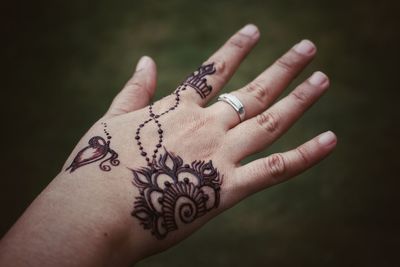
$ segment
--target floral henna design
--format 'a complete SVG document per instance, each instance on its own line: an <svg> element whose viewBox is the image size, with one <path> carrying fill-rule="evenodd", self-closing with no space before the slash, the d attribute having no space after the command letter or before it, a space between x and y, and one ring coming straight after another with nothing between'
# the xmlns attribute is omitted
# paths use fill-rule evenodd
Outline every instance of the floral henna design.
<svg viewBox="0 0 400 267"><path fill-rule="evenodd" d="M183 82L175 91L175 104L159 114L154 113L153 104L149 104L149 117L137 127L135 138L141 155L146 161L148 166L137 170L133 170L133 184L139 189L140 195L134 203L134 209L131 214L139 220L144 229L149 229L154 236L159 239L165 238L168 232L176 230L184 224L190 223L212 209L218 207L220 196L220 187L222 183L222 178L216 168L213 167L212 161L195 161L190 164L184 164L181 158L170 153L164 148L166 154L160 155L157 162L157 154L162 146L164 135L160 118L178 107L180 103L180 93L186 90L188 86L193 87L202 99L212 92L212 86L207 84L206 76L215 73L214 62L200 67ZM143 145L140 134L142 129L151 122L155 123L158 136L158 142L154 148L151 157Z"/></svg>
<svg viewBox="0 0 400 267"><path fill-rule="evenodd" d="M209 211L218 207L220 198L220 187L222 183L222 177L212 163L212 161L207 162L203 161L195 161L190 164L184 164L182 159L165 150L165 154L159 157L158 162L154 162L150 167L146 167L136 170L132 170L133 174L133 184L140 190L140 196L135 198L133 214L131 215L139 219L141 225L146 229L150 230L153 235L158 239L164 239L169 232L179 229L183 225L193 222L195 219L204 215Z"/></svg>
<svg viewBox="0 0 400 267"><path fill-rule="evenodd" d="M214 68L214 63L209 63L211 64L203 65L197 69L198 70L193 73L189 76L186 79L183 83L184 85L188 85L196 90L196 92L201 96L199 97L204 98L210 94L212 90L212 86L207 84L207 80L205 77L208 75L214 74L216 71L215 66Z"/></svg>
<svg viewBox="0 0 400 267"><path fill-rule="evenodd" d="M111 166L117 166L121 163L118 159L118 155L115 151L110 148L110 142L111 136L107 130L107 123L102 123L104 129L104 133L106 134L108 141L106 141L103 137L97 136L92 137L89 141L87 146L80 150L68 168L65 169L65 171L69 171L71 173L77 169L85 165L102 160L99 165L99 168L103 171L111 171ZM106 163L109 162L109 164Z"/></svg>

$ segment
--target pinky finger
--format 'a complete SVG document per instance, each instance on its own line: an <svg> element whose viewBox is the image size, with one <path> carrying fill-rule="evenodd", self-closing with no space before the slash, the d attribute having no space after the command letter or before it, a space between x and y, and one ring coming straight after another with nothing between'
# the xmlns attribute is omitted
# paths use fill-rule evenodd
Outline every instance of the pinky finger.
<svg viewBox="0 0 400 267"><path fill-rule="evenodd" d="M261 190L267 187L280 183L301 173L313 166L330 154L336 145L337 139L334 133L330 131L328 131L316 137L293 150L282 153L277 153L261 159L256 160L238 168L234 179L236 179L234 182L239 192L243 192L242 197L243 197Z"/></svg>

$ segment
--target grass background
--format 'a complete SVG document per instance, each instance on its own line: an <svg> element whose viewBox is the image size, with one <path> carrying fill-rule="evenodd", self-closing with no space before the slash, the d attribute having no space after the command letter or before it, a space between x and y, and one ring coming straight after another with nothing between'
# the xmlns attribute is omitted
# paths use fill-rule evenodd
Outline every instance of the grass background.
<svg viewBox="0 0 400 267"><path fill-rule="evenodd" d="M112 99L130 76L138 59L146 53L157 61L159 72L158 97L166 95L234 32L249 21L258 25L262 34L260 42L224 90L230 90L243 86L295 43L304 38L312 39L318 47L318 56L294 85L316 70L325 71L331 77L331 89L279 142L259 156L292 148L324 130L331 129L339 136L339 144L334 154L318 166L291 181L254 195L209 223L187 240L166 252L145 260L137 266L265 266L397 266L400 235L398 154L400 127L399 122L398 47L397 4L393 1L324 1L316 0L294 1L290 0L202 1L59 1L42 0L38 1L9 1L2 4L0 23L1 33L1 72L2 146L0 207L1 211L0 234L4 234L34 198L57 173L65 158L83 133L106 110Z"/></svg>

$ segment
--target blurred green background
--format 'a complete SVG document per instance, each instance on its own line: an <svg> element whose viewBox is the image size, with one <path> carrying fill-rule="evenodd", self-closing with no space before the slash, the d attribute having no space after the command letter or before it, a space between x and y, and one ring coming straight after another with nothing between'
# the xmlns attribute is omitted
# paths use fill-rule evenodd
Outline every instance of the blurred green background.
<svg viewBox="0 0 400 267"><path fill-rule="evenodd" d="M398 116L399 99L398 72L398 5L387 1L322 1L318 0L294 1L286 0L252 1L56 1L37 1L11 1L2 3L1 18L2 133L3 147L0 202L1 214L0 232L2 236L34 198L55 176L74 145L90 125L106 110L112 99L130 76L138 59L144 54L152 56L158 64L159 82L157 97L166 95L234 32L249 21L258 25L262 34L260 42L224 90L230 90L243 86L294 44L303 38L310 38L318 47L318 56L293 86L317 69L325 72L331 77L331 89L282 139L263 154L289 149L330 128L338 134L339 143L335 153L318 166L295 179L252 196L211 222L187 240L166 252L143 261L138 266L323 266L399 266L398 255L400 244L398 151L400 128Z"/></svg>

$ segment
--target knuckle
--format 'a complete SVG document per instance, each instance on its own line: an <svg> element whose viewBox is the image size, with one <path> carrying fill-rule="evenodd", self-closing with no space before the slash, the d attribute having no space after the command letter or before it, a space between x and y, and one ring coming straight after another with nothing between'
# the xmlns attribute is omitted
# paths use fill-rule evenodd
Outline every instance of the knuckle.
<svg viewBox="0 0 400 267"><path fill-rule="evenodd" d="M280 177L285 173L286 169L286 164L283 156L279 153L278 153L270 156L265 159L265 164L266 172L271 175L271 177L275 178Z"/></svg>
<svg viewBox="0 0 400 267"><path fill-rule="evenodd" d="M265 130L269 133L271 133L275 132L278 128L278 120L275 114L271 112L265 112L258 115L257 115L256 119L257 123L261 128Z"/></svg>
<svg viewBox="0 0 400 267"><path fill-rule="evenodd" d="M300 161L301 159L302 164L307 165L309 164L309 154L305 148L303 147L300 147L296 148L296 151L299 156Z"/></svg>
<svg viewBox="0 0 400 267"><path fill-rule="evenodd" d="M228 45L229 45L235 48L242 49L246 47L250 40L250 37L246 35L242 34L239 33L231 37L228 41Z"/></svg>
<svg viewBox="0 0 400 267"><path fill-rule="evenodd" d="M289 53L279 58L276 62L277 66L282 69L286 72L290 72L290 73L294 72L295 69L297 65L297 61L296 56L291 53Z"/></svg>
<svg viewBox="0 0 400 267"><path fill-rule="evenodd" d="M297 102L301 105L306 105L308 103L309 95L304 92L304 90L296 90L292 92L291 95L295 100Z"/></svg>
<svg viewBox="0 0 400 267"><path fill-rule="evenodd" d="M221 59L218 59L214 60L214 65L217 73L223 77L226 77L227 75L227 67L226 60L219 58Z"/></svg>
<svg viewBox="0 0 400 267"><path fill-rule="evenodd" d="M144 84L136 79L132 79L130 80L129 80L126 86L127 87L129 87L131 89L136 89L143 88L144 86Z"/></svg>
<svg viewBox="0 0 400 267"><path fill-rule="evenodd" d="M259 82L258 81L254 81L250 83L244 88L244 91L254 97L259 103L264 104L266 101L267 96L268 98L268 89Z"/></svg>

